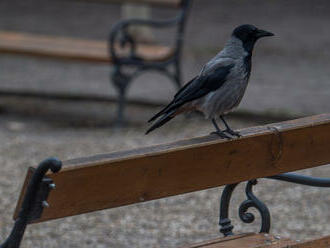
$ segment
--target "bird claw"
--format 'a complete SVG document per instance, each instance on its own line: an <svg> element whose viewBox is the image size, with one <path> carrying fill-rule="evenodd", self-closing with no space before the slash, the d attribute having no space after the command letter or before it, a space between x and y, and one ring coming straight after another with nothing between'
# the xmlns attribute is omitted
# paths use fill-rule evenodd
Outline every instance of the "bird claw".
<svg viewBox="0 0 330 248"><path fill-rule="evenodd" d="M225 132L233 136L239 137L238 138L242 136L239 132L235 131L234 131L231 129L227 129L222 132Z"/></svg>
<svg viewBox="0 0 330 248"><path fill-rule="evenodd" d="M223 139L228 139L228 140L232 139L232 138L224 133L224 132L215 131L210 133L212 136L212 134L216 134L217 135Z"/></svg>

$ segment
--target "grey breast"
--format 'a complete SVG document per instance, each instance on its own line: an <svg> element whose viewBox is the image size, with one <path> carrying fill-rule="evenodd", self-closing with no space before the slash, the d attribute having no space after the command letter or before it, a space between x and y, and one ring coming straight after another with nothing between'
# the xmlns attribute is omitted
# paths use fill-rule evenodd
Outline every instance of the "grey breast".
<svg viewBox="0 0 330 248"><path fill-rule="evenodd" d="M224 49L213 59L206 65L202 73L207 73L207 70L215 66L224 66L234 62L234 66L230 72L227 76L226 81L219 89L208 94L200 99L195 101L194 104L197 110L203 112L206 118L214 118L227 113L231 111L237 107L241 101L245 92L248 82L248 72L245 67L244 62L244 58L248 55L242 46L242 42L234 37L232 37L227 43Z"/></svg>

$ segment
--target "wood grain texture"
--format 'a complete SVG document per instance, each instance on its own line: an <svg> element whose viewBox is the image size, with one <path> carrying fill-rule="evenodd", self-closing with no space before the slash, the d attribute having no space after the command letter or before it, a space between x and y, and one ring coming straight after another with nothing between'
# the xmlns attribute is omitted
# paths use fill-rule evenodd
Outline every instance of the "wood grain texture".
<svg viewBox="0 0 330 248"><path fill-rule="evenodd" d="M113 62L109 56L107 43L104 41L90 40L86 40L70 38L31 34L27 33L23 33L0 31L0 53L18 54L20 55L44 57L71 60L75 60L83 62L89 62L108 63ZM148 61L163 61L169 58L173 53L173 49L169 47L150 44L141 44L137 46L137 55ZM128 52L128 48L120 48L118 44L116 46L119 56L127 56Z"/></svg>
<svg viewBox="0 0 330 248"><path fill-rule="evenodd" d="M269 176L291 171L313 167L330 163L330 114L324 114L290 121L245 129L241 131L243 137L229 141L220 139L216 136L209 136L179 141L172 143L137 149L70 160L64 162L64 167L60 173L47 175L53 179L57 186L56 190L52 191L49 198L50 207L45 210L40 221L53 219L80 214L103 209L117 207L210 188L251 179Z"/></svg>
<svg viewBox="0 0 330 248"><path fill-rule="evenodd" d="M15 219L17 218L23 202L23 196L26 192L28 184L35 170L35 168L31 167L29 167L27 172L26 177L23 184L22 191L20 194L20 196L15 209L15 214L16 214L14 218Z"/></svg>
<svg viewBox="0 0 330 248"><path fill-rule="evenodd" d="M224 238L220 238L203 242L197 244L184 246L180 248L267 248L288 248L288 246L296 243L288 239L282 239L266 234L257 234L249 233L251 234L246 234L231 236Z"/></svg>
<svg viewBox="0 0 330 248"><path fill-rule="evenodd" d="M300 243L293 245L288 246L288 248L329 248L330 246L330 236L326 236L321 238L308 241Z"/></svg>

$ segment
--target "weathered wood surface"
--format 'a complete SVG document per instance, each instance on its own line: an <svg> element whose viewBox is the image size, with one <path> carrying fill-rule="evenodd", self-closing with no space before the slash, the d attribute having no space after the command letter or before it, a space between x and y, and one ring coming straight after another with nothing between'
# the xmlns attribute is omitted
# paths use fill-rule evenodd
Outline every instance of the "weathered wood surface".
<svg viewBox="0 0 330 248"><path fill-rule="evenodd" d="M90 40L86 40L71 38L58 37L45 35L0 31L0 53L18 54L20 55L35 56L71 60L78 60L84 62L91 62L108 63L112 62L108 52L108 44L104 41ZM137 55L148 61L162 61L168 59L173 53L173 49L169 47L151 44L141 44L137 46ZM128 48L120 48L118 44L116 47L119 55L124 56L128 54Z"/></svg>
<svg viewBox="0 0 330 248"><path fill-rule="evenodd" d="M250 233L248 234L244 234L226 237L227 238L220 238L203 242L197 244L184 246L180 248L288 248L288 245L295 244L295 242L288 239L283 239L275 237L271 235L265 234L256 234Z"/></svg>
<svg viewBox="0 0 330 248"><path fill-rule="evenodd" d="M180 248L330 248L330 236L326 236L321 238L311 240L302 242L285 239L271 235L267 234L259 234L250 233L246 234L243 234L231 236L224 238L220 238L182 247Z"/></svg>
<svg viewBox="0 0 330 248"><path fill-rule="evenodd" d="M288 248L329 248L330 246L330 236L326 236L321 238L308 241L300 243L296 243L298 244L288 246Z"/></svg>
<svg viewBox="0 0 330 248"><path fill-rule="evenodd" d="M178 141L170 144L159 145L132 150L99 155L66 161L61 172L49 175L57 185L57 189L51 192L49 200L50 207L45 210L40 221L75 215L97 210L122 206L205 189L252 179L313 167L330 163L330 113L296 120L245 129L241 131L243 137L229 141L220 139L215 135Z"/></svg>

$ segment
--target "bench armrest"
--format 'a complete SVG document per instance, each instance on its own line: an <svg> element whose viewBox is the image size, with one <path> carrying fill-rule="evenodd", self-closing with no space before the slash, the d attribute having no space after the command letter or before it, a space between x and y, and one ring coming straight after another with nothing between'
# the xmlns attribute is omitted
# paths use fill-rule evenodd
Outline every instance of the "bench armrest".
<svg viewBox="0 0 330 248"><path fill-rule="evenodd" d="M174 18L162 20L134 19L127 19L120 21L115 24L111 30L109 37L109 51L110 55L115 63L119 60L119 56L117 53L115 48L115 44L118 39L120 47L129 46L129 50L130 58L139 58L136 54L136 49L137 43L133 36L128 31L131 26L148 26L156 28L165 28L176 25L182 20L182 14L180 14Z"/></svg>

